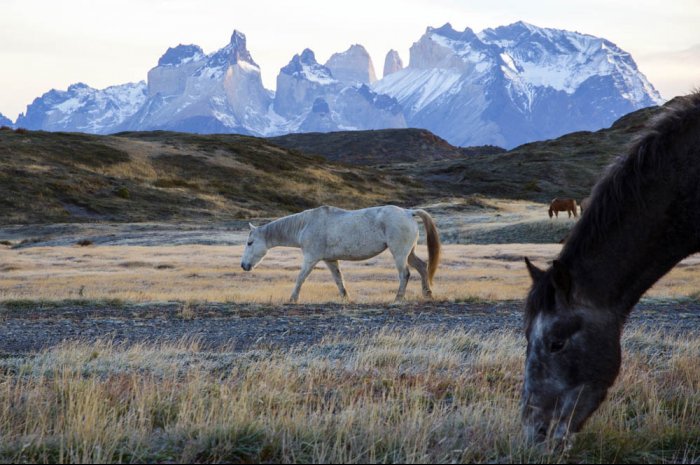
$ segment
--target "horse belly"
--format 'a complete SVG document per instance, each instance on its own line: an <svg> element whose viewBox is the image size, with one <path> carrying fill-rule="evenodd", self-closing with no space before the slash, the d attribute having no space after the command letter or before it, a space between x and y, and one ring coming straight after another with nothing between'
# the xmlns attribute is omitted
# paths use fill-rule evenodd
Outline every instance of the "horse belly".
<svg viewBox="0 0 700 465"><path fill-rule="evenodd" d="M343 260L356 261L369 259L377 255L386 250L387 245L384 241L372 240L367 240L367 238L354 238L357 240L351 241L343 241L335 244L327 250L328 260Z"/></svg>

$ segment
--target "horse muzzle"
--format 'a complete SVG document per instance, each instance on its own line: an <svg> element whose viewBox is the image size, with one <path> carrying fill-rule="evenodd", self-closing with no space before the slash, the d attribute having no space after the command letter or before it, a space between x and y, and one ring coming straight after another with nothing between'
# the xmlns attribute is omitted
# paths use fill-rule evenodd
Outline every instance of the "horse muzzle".
<svg viewBox="0 0 700 465"><path fill-rule="evenodd" d="M252 265L251 265L247 263L241 263L241 268L245 271L250 271L252 269Z"/></svg>

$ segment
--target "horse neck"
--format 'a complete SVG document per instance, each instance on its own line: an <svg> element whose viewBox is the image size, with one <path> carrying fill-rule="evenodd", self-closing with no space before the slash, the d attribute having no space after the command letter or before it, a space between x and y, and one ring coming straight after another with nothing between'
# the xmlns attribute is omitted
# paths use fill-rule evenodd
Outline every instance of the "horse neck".
<svg viewBox="0 0 700 465"><path fill-rule="evenodd" d="M262 226L265 239L268 248L280 246L287 247L300 247L300 234L305 224L304 218L301 213L281 218L271 222L264 226Z"/></svg>
<svg viewBox="0 0 700 465"><path fill-rule="evenodd" d="M700 250L700 242L697 231L700 226L700 219L692 207L693 199L699 194L694 180L691 184L683 180L693 176L674 179L672 170L667 168L652 182L645 182L638 191L638 196L630 195L626 198L607 196L603 190L586 210L561 252L560 260L568 266L575 284L577 300L626 316L641 297L655 282L685 257Z"/></svg>

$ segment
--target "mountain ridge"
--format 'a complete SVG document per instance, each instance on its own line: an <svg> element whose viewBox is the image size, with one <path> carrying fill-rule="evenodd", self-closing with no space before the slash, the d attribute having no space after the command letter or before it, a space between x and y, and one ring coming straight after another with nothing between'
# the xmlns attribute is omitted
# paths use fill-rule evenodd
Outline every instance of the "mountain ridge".
<svg viewBox="0 0 700 465"><path fill-rule="evenodd" d="M412 47L409 63L405 68L397 54L388 53L384 68L390 72L377 81L371 57L359 43L342 52L333 54L325 64L317 63L313 51L307 48L280 69L275 93L263 87L259 67L248 50L245 35L235 29L227 46L206 55L198 45L179 45L168 49L149 72L147 82L131 83L99 90L78 83L64 91L51 90L35 100L18 119L15 125L35 129L106 134L128 130L174 130L198 133L239 133L266 137L291 133L415 127L427 129L456 146L496 145L511 148L529 141L553 137L576 130L596 130L607 126L625 113L662 102L659 94L639 70L631 55L604 38L564 30L538 27L522 22L486 29L478 33L469 28L458 32L448 23L440 27L430 27Z"/></svg>

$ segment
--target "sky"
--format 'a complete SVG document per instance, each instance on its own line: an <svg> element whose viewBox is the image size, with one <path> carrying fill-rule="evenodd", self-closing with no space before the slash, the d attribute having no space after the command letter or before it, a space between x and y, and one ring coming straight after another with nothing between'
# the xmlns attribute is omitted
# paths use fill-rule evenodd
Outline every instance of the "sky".
<svg viewBox="0 0 700 465"><path fill-rule="evenodd" d="M320 62L356 43L363 44L372 57L377 74L381 76L385 54L392 48L398 51L405 64L409 62L409 48L425 31L428 26L438 27L448 22L458 31L468 27L476 31L522 20L535 25L582 32L606 38L632 54L639 67L666 99L689 92L700 83L700 0L566 0L354 0L350 2L319 0L274 1L270 0L60 0L0 0L0 112L13 120L37 97L53 88L62 89L73 83L82 82L97 88L143 80L167 48L180 44L198 44L207 54L226 45L235 28L247 36L249 50L261 69L264 86L273 90L279 69L304 48L311 48Z"/></svg>

